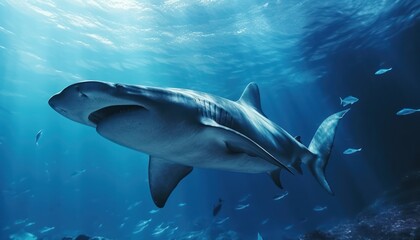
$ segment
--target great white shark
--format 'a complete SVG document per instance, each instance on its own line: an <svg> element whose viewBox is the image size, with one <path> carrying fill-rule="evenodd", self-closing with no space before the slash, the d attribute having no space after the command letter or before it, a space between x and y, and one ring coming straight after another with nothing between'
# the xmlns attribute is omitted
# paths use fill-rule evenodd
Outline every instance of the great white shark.
<svg viewBox="0 0 420 240"><path fill-rule="evenodd" d="M324 189L333 194L325 176L325 169L328 162L334 139L335 131L339 121L349 109L331 115L321 123L308 147L304 146L298 137L294 137L264 115L261 108L259 90L256 83L251 83L246 87L239 100L235 101L202 92L185 89L152 87L137 85L128 85L95 81L87 81L72 84L50 98L49 105L60 114L72 120L95 128L100 135L118 144L149 154L149 186L154 203L159 207L163 207L171 193L181 180L191 172L194 167L215 169L248 173L269 173L275 184L282 188L280 177L280 170L302 173L301 164L306 164L309 170Z"/></svg>

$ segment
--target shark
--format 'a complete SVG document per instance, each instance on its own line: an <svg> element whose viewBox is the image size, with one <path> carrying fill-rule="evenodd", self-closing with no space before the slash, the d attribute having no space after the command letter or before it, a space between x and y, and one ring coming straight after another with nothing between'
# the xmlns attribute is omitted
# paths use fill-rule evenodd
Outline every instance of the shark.
<svg viewBox="0 0 420 240"><path fill-rule="evenodd" d="M187 89L167 88L96 81L84 81L72 84L50 98L48 103L56 112L76 122L95 128L98 134L117 144L145 153L149 155L148 174L149 185L152 198L157 207L163 208L174 189L196 167L246 173L267 173L278 187L283 188L280 178L280 171L302 174L301 164L305 164L314 177L327 192L334 194L325 177L325 170L328 163L338 122L350 109L345 110L332 114L321 123L308 147L302 144L299 137L295 137L266 117L262 110L258 85L254 82L249 83L237 101L206 93Z"/></svg>

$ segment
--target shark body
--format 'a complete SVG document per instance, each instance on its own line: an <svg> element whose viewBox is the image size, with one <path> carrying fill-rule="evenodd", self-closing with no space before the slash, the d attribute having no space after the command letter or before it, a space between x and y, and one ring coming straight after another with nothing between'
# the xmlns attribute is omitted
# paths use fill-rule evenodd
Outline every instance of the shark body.
<svg viewBox="0 0 420 240"><path fill-rule="evenodd" d="M100 135L118 144L149 154L149 184L153 200L158 207L163 207L171 193L179 182L192 171L193 167L207 168L248 173L269 173L277 186L282 187L279 177L282 170L301 173L300 163L305 163L318 181L328 192L333 193L324 175L338 122L348 110L331 115L319 127L309 147L305 147L302 143L266 117L261 110L259 90L255 83L249 83L239 100L235 101L205 93L186 89L163 88L117 84L95 81L87 81L71 85L49 99L50 106L63 116L75 121L95 128Z"/></svg>

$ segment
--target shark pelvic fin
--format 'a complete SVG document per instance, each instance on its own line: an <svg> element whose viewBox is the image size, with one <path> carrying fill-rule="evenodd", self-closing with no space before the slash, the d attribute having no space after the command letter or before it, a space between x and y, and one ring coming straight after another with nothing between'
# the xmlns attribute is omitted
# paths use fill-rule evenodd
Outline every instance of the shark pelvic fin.
<svg viewBox="0 0 420 240"><path fill-rule="evenodd" d="M303 173L301 166L301 161L302 163L301 159L298 159L294 161L291 165L293 168L295 170L300 174L302 175Z"/></svg>
<svg viewBox="0 0 420 240"><path fill-rule="evenodd" d="M263 114L261 106L260 95L258 85L254 82L250 82L252 83L249 83L243 92L240 98L237 102L243 105L245 105L249 106L253 108L261 114Z"/></svg>
<svg viewBox="0 0 420 240"><path fill-rule="evenodd" d="M188 166L186 166L171 162L161 159L150 156L149 163L149 185L153 200L157 207L162 208L165 204L169 196L181 180L191 172L193 168Z"/></svg>
<svg viewBox="0 0 420 240"><path fill-rule="evenodd" d="M269 174L271 177L276 186L282 189L283 189L283 187L281 183L280 177L280 173L282 168L279 168L273 171L269 172Z"/></svg>

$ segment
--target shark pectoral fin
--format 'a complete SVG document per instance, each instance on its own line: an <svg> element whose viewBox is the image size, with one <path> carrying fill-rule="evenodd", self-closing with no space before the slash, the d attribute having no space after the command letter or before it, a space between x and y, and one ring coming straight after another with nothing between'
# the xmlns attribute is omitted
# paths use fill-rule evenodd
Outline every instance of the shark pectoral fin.
<svg viewBox="0 0 420 240"><path fill-rule="evenodd" d="M288 166L284 165L281 161L277 159L265 149L251 139L237 131L233 129L223 126L219 124L213 120L208 118L202 118L201 123L207 126L212 127L224 132L217 135L220 136L224 136L224 140L226 144L227 150L236 153L243 153L247 154L251 156L259 157L267 161L276 166L284 168L292 174L293 173Z"/></svg>
<svg viewBox="0 0 420 240"><path fill-rule="evenodd" d="M151 193L153 200L157 207L162 208L165 204L169 196L181 180L191 172L193 168L191 167L182 165L151 156L150 155L149 164L149 185Z"/></svg>
<svg viewBox="0 0 420 240"><path fill-rule="evenodd" d="M246 154L252 157L258 157L258 155L257 155L251 151L246 151L249 149L244 148L239 145L235 146L235 145L229 142L225 142L227 150L228 148L229 153L234 154Z"/></svg>
<svg viewBox="0 0 420 240"><path fill-rule="evenodd" d="M283 187L281 183L280 176L281 168L279 168L275 170L270 172L269 173L276 186L277 186L282 189L283 189Z"/></svg>

